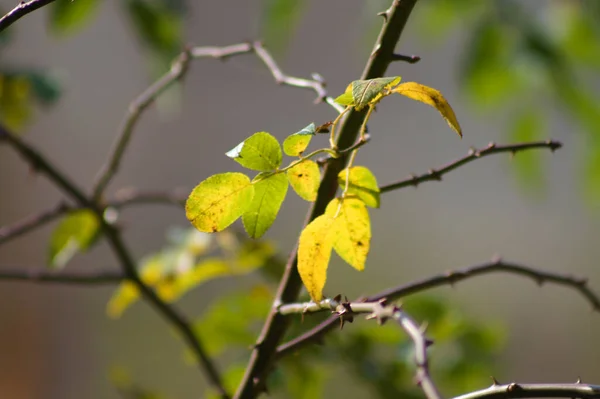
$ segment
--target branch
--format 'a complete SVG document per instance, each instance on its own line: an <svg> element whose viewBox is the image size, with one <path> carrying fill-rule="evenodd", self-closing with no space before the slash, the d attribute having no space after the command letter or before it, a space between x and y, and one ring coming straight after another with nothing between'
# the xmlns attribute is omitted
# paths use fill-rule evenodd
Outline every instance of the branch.
<svg viewBox="0 0 600 399"><path fill-rule="evenodd" d="M48 209L32 215L28 216L21 220L10 225L0 227L0 245L29 232L41 226L54 220L72 209L62 202Z"/></svg>
<svg viewBox="0 0 600 399"><path fill-rule="evenodd" d="M548 272L521 265L503 261L499 259L485 263L445 273L407 284L392 288L365 299L369 302L383 299L394 300L444 285L452 285L463 280L490 273L506 273L519 275L531 278L540 285L547 282L572 288L580 293L592 306L593 310L600 312L600 297L587 287L587 280L557 273ZM328 332L334 329L337 324L337 318L331 317L305 333L278 347L277 352L277 357L285 356L312 342L318 341Z"/></svg>
<svg viewBox="0 0 600 399"><path fill-rule="evenodd" d="M143 191L133 188L128 188L124 189L119 189L112 200L107 203L107 207L113 207L119 209L133 205L152 204L156 204L173 205L180 208L184 207L187 198L190 190L177 190L179 189L168 191Z"/></svg>
<svg viewBox="0 0 600 399"><path fill-rule="evenodd" d="M499 385L501 384L495 384L488 388L456 397L453 399L500 399L523 398L539 398L543 397L550 398L600 398L600 385L589 385L578 382L574 384L519 384L515 383Z"/></svg>
<svg viewBox="0 0 600 399"><path fill-rule="evenodd" d="M332 300L327 299L319 303L297 304L288 304L279 306L277 310L280 314L285 315L296 313L302 314L326 310L330 310L337 315L334 318L341 320L342 324L346 321L352 321L356 314L367 313L367 319L375 319L381 324L385 323L389 318L395 320L405 331L413 341L415 348L415 359L417 367L417 371L416 380L424 392L427 398L432 399L441 399L441 395L430 377L428 364L427 351L427 347L433 342L425 338L423 329L409 316L398 307L393 305L387 305L384 300L380 300L368 302L340 302L339 296Z"/></svg>
<svg viewBox="0 0 600 399"><path fill-rule="evenodd" d="M126 279L125 275L121 272L107 271L103 271L94 273L82 274L69 274L63 272L59 273L42 270L0 270L0 280L11 281L19 281L37 283L54 283L70 285L98 285L118 283Z"/></svg>
<svg viewBox="0 0 600 399"><path fill-rule="evenodd" d="M275 358L277 346L283 338L289 326L289 320L274 309L269 314L251 354L249 362L235 396L236 399L247 399L256 397L264 387L264 381L271 364ZM385 13L385 19L379 36L360 79L370 79L383 76L393 57L395 47L405 26L409 16L417 0L394 0L391 6ZM337 177L347 161L347 154L343 154L340 158L327 163L316 200L306 219L305 225L324 213L325 208L329 201L334 198L337 188ZM299 294L302 284L297 271L297 246L290 255L275 298L275 303L286 303L295 302ZM357 139L359 130L366 116L365 111L357 112L353 110L349 112L340 129L337 148L346 148L352 146Z"/></svg>
<svg viewBox="0 0 600 399"><path fill-rule="evenodd" d="M316 102L325 101L339 112L344 109L327 95L324 82L321 78L311 80L289 76L284 74L271 56L259 42L237 44L221 47L210 46L206 47L195 47L182 52L173 62L169 71L131 102L109 156L107 163L102 167L93 189L93 195L96 200L100 199L104 191L118 170L123 156L132 136L135 127L142 113L168 88L174 83L183 79L189 68L190 60L204 58L213 58L223 60L233 56L254 52L265 65L273 76L277 83L295 87L311 89L316 92L318 96Z"/></svg>
<svg viewBox="0 0 600 399"><path fill-rule="evenodd" d="M25 15L40 8L53 2L55 0L31 0L27 2L22 1L13 9L2 17L0 20L0 32L1 32Z"/></svg>
<svg viewBox="0 0 600 399"><path fill-rule="evenodd" d="M168 322L174 326L197 357L201 369L207 377L211 386L219 392L221 399L229 397L221 381L220 376L211 360L206 353L200 340L196 337L190 324L175 308L170 306L159 298L156 293L141 280L137 270L135 261L123 242L120 231L104 219L102 206L87 198L79 188L35 149L4 128L0 125L0 140L5 140L27 160L35 170L45 174L57 185L76 201L80 207L92 210L96 215L100 223L101 228L109 244L120 262L124 275L139 289L142 295Z"/></svg>
<svg viewBox="0 0 600 399"><path fill-rule="evenodd" d="M467 156L456 160L447 165L442 167L437 170L433 169L426 173L419 176L414 175L406 179L380 187L380 192L383 193L404 188L410 186L418 186L420 183L428 181L441 181L443 175L452 171L479 158L494 154L510 152L514 155L518 152L534 149L541 149L546 148L553 152L562 147L562 143L554 140L534 142L499 146L492 142L485 148L478 150L471 149Z"/></svg>

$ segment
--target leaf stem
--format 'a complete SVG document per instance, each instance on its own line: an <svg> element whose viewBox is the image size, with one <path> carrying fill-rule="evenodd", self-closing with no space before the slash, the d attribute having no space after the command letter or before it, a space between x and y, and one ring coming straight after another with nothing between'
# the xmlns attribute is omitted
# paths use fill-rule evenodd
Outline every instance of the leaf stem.
<svg viewBox="0 0 600 399"><path fill-rule="evenodd" d="M330 148L335 151L337 151L336 139L335 130L338 124L342 118L348 111L352 109L352 107L348 106L341 112L339 114L336 118L332 123L330 130L330 139L329 137L330 144Z"/></svg>

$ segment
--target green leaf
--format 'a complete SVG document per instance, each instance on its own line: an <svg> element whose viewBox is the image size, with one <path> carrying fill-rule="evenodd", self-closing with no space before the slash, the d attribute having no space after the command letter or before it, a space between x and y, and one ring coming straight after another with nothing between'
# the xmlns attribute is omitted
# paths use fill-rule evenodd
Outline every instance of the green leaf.
<svg viewBox="0 0 600 399"><path fill-rule="evenodd" d="M253 182L255 189L254 197L249 207L243 215L242 219L245 229L251 238L260 238L268 230L275 220L287 193L288 185L286 176L282 173L278 173L270 175L266 172L258 175Z"/></svg>
<svg viewBox="0 0 600 399"><path fill-rule="evenodd" d="M49 74L37 72L33 71L25 74L31 84L31 88L37 100L44 104L49 105L57 101L61 94L61 91L59 83L54 77Z"/></svg>
<svg viewBox="0 0 600 399"><path fill-rule="evenodd" d="M298 271L304 285L313 301L317 302L322 299L322 292L325 285L328 265L336 236L335 219L328 214L324 214L313 220L302 232L299 239L298 256Z"/></svg>
<svg viewBox="0 0 600 399"><path fill-rule="evenodd" d="M523 151L512 157L512 163L517 173L517 177L521 186L531 193L538 191L544 187L542 164L542 154L538 151ZM533 111L519 113L515 118L510 129L510 142L527 142L539 140L543 137L543 133L545 130L543 114Z"/></svg>
<svg viewBox="0 0 600 399"><path fill-rule="evenodd" d="M179 7L175 7L171 5L172 1L164 0L128 0L124 1L129 18L138 35L146 46L158 54L163 62L169 62L175 55L181 51L183 39L183 10Z"/></svg>
<svg viewBox="0 0 600 399"><path fill-rule="evenodd" d="M263 8L263 16L261 24L262 32L262 36L268 48L277 51L281 50L287 47L288 43L298 24L306 7L306 2L302 0L265 0Z"/></svg>
<svg viewBox="0 0 600 399"><path fill-rule="evenodd" d="M215 232L223 230L230 225L244 213L250 205L254 195L254 187L247 176L241 173L234 173L230 172L211 176L193 189L186 202L186 218L201 232Z"/></svg>
<svg viewBox="0 0 600 399"><path fill-rule="evenodd" d="M380 208L380 190L375 177L369 169L363 166L356 166L351 168L350 169L350 181L348 189L348 194L355 195L363 201L368 206L374 208ZM338 180L340 187L344 188L346 183L347 169L340 171L338 176Z"/></svg>
<svg viewBox="0 0 600 399"><path fill-rule="evenodd" d="M359 110L367 106L374 106L385 96L389 94L389 90L400 83L401 77L388 77L365 80L357 80L352 82L347 88L344 94L338 97L335 101L342 105L353 106L358 110Z"/></svg>
<svg viewBox="0 0 600 399"><path fill-rule="evenodd" d="M447 122L450 127L462 138L462 131L454 113L447 101L439 91L430 87L414 82L407 82L397 86L391 91L394 93L400 94L414 100L422 102L436 108Z"/></svg>
<svg viewBox="0 0 600 399"><path fill-rule="evenodd" d="M33 110L31 98L31 83L27 77L20 75L8 75L0 75L0 121L9 129L13 131L18 131L22 129L27 121L29 120Z"/></svg>
<svg viewBox="0 0 600 399"><path fill-rule="evenodd" d="M357 198L348 198L340 199L336 198L329 203L324 214L336 219L334 249L342 259L356 269L360 271L364 270L365 262L370 249L371 234L371 230L369 214L364 202Z"/></svg>
<svg viewBox="0 0 600 399"><path fill-rule="evenodd" d="M93 242L97 235L99 227L99 223L96 215L91 210L80 210L72 213L63 219L54 231L50 240L49 253L49 263L52 268L63 268L68 262L76 253L85 251Z"/></svg>
<svg viewBox="0 0 600 399"><path fill-rule="evenodd" d="M286 155L293 156L300 156L306 149L310 142L312 138L316 133L316 127L314 123L310 124L298 132L291 135L286 138L283 143L283 149Z"/></svg>
<svg viewBox="0 0 600 399"><path fill-rule="evenodd" d="M50 11L50 26L54 33L60 34L62 35L72 33L80 28L92 18L98 9L98 7L101 2L97 0L57 0L52 5Z"/></svg>
<svg viewBox="0 0 600 399"><path fill-rule="evenodd" d="M276 138L266 132L257 132L225 154L229 157L233 159L246 168L263 172L267 172L275 170L281 165L282 159L282 154L280 145Z"/></svg>
<svg viewBox="0 0 600 399"><path fill-rule="evenodd" d="M316 199L320 183L320 171L317 163L311 160L304 160L293 167L287 170L287 177L294 191L302 198L313 203Z"/></svg>

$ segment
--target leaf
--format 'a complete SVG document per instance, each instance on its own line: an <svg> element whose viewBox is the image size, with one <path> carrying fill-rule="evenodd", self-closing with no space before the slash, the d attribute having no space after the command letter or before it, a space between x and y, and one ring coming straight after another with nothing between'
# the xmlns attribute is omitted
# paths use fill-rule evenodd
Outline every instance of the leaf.
<svg viewBox="0 0 600 399"><path fill-rule="evenodd" d="M360 271L364 270L365 262L370 249L371 233L370 221L368 211L363 201L354 197L349 197L342 199L336 198L329 203L326 209L325 214L337 220L336 225L334 248L340 257L354 268Z"/></svg>
<svg viewBox="0 0 600 399"><path fill-rule="evenodd" d="M269 49L278 51L286 48L292 35L298 24L306 7L306 2L302 0L267 0L262 2L266 3L263 7L263 16L261 24L264 40Z"/></svg>
<svg viewBox="0 0 600 399"><path fill-rule="evenodd" d="M438 110L449 125L461 138L462 136L462 132L453 110L441 93L437 90L415 82L408 82L399 85L392 90L392 92L403 95L414 100L419 101L432 106Z"/></svg>
<svg viewBox="0 0 600 399"><path fill-rule="evenodd" d="M389 94L385 92L388 91L399 83L402 77L388 77L386 78L380 78L365 80L357 80L352 82L346 89L345 93L338 97L335 101L342 105L353 106L358 110L359 110L367 106L374 106L385 96Z"/></svg>
<svg viewBox="0 0 600 399"><path fill-rule="evenodd" d="M244 213L250 205L254 195L254 187L247 176L241 173L228 172L211 176L193 189L186 202L186 218L201 232L215 232L223 230L230 225Z"/></svg>
<svg viewBox="0 0 600 399"><path fill-rule="evenodd" d="M300 156L305 150L309 144L312 138L316 133L316 128L314 123L310 124L298 132L291 135L286 138L283 143L283 149L285 154L291 156Z"/></svg>
<svg viewBox="0 0 600 399"><path fill-rule="evenodd" d="M54 33L60 34L62 35L72 33L81 27L92 18L98 9L98 7L101 2L97 0L57 0L52 4L49 17L50 17L50 26Z"/></svg>
<svg viewBox="0 0 600 399"><path fill-rule="evenodd" d="M348 194L355 195L363 201L368 206L374 208L380 208L380 190L375 177L369 169L363 166L356 166L351 168L350 169L350 181L348 190ZM338 181L341 188L345 187L346 182L347 170L345 169L340 172L338 176Z"/></svg>
<svg viewBox="0 0 600 399"><path fill-rule="evenodd" d="M119 318L126 309L134 302L138 299L139 295L139 291L133 283L129 282L123 282L109 300L106 311L108 316L114 319Z"/></svg>
<svg viewBox="0 0 600 399"><path fill-rule="evenodd" d="M165 62L171 60L177 53L181 51L183 34L183 10L171 5L172 1L158 0L153 1L143 0L129 0L124 1L128 15L132 24L143 43L155 52Z"/></svg>
<svg viewBox="0 0 600 399"><path fill-rule="evenodd" d="M317 163L311 160L304 160L293 167L287 170L287 177L294 191L302 198L313 203L316 199L320 183L320 171Z"/></svg>
<svg viewBox="0 0 600 399"><path fill-rule="evenodd" d="M334 243L336 236L334 225L336 221L331 215L324 214L313 220L302 232L299 239L298 258L298 271L302 281L313 301L317 302L322 299L322 293L326 280L326 274Z"/></svg>
<svg viewBox="0 0 600 399"><path fill-rule="evenodd" d="M281 165L282 159L282 155L280 145L276 138L266 132L259 132L254 134L231 150L225 154L243 166L249 169L265 172L276 170Z"/></svg>
<svg viewBox="0 0 600 399"><path fill-rule="evenodd" d="M522 187L532 194L540 191L544 186L544 175L542 167L542 154L538 151L523 151L512 157L512 163L517 173L517 177ZM523 112L516 116L512 122L510 137L510 142L527 142L541 139L545 130L543 114L533 111Z"/></svg>
<svg viewBox="0 0 600 399"><path fill-rule="evenodd" d="M252 202L244 214L242 218L245 230L251 238L260 238L268 230L275 220L287 193L288 185L286 176L282 173L278 173L265 177L266 173L260 173L253 181L255 192Z"/></svg>
<svg viewBox="0 0 600 399"><path fill-rule="evenodd" d="M49 253L49 263L52 268L63 268L68 262L76 253L85 251L93 242L97 235L99 228L99 223L96 215L91 210L80 210L72 213L63 219L54 231L50 240Z"/></svg>

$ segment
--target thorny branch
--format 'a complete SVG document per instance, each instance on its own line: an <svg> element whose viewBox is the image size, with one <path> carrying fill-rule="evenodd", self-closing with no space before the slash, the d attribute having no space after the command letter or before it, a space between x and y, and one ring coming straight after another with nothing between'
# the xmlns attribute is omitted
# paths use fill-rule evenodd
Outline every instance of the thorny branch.
<svg viewBox="0 0 600 399"><path fill-rule="evenodd" d="M429 371L427 353L427 348L432 342L425 337L423 329L409 316L398 307L393 305L387 305L385 299L367 302L340 302L339 296L333 299L327 299L317 304L313 303L309 304L287 304L279 306L276 310L282 315L297 314L302 314L326 310L330 310L335 314L334 318L339 319L342 323L345 321L351 321L355 315L363 313L367 314L367 319L376 319L381 325L389 319L395 320L405 331L413 341L415 348L415 359L417 367L416 381L422 389L428 399L441 399L440 393L429 375Z"/></svg>
<svg viewBox="0 0 600 399"><path fill-rule="evenodd" d="M8 27L25 15L53 2L54 0L31 0L26 2L21 0L16 7L0 18L0 32L4 31Z"/></svg>
<svg viewBox="0 0 600 399"><path fill-rule="evenodd" d="M238 399L249 399L258 396L265 387L265 378L272 363L275 358L277 345L281 342L289 326L289 321L273 309L267 318L253 350L243 378L234 397ZM370 79L383 76L388 66L393 60L394 50L411 12L417 0L394 0L389 9L384 12L384 22L378 38L360 79ZM324 213L325 207L335 195L337 188L337 177L347 161L347 154L326 164L316 201L306 217L305 225ZM297 270L297 245L290 255L275 298L275 303L286 303L295 302L298 296L302 285ZM366 116L365 112L350 111L344 121L339 133L337 148L348 148L357 140L359 130Z"/></svg>
<svg viewBox="0 0 600 399"><path fill-rule="evenodd" d="M453 398L454 399L502 399L525 398L600 398L600 385L594 385L584 384L578 381L576 384L524 384L520 383L500 384L494 384L488 388L476 391Z"/></svg>
<svg viewBox="0 0 600 399"><path fill-rule="evenodd" d="M221 381L219 373L204 349L202 344L194 333L188 320L175 309L160 299L153 290L142 281L138 273L134 259L125 245L120 232L117 228L106 221L103 216L103 209L96 201L88 199L80 188L75 185L65 174L53 165L39 152L16 136L0 126L0 140L5 140L31 164L32 168L46 175L54 183L77 202L80 207L89 209L95 213L99 221L103 233L118 259L124 274L140 291L143 297L171 324L177 329L196 356L202 371L204 372L213 388L218 391L221 398L229 397Z"/></svg>
<svg viewBox="0 0 600 399"><path fill-rule="evenodd" d="M515 274L530 278L540 285L547 282L572 288L580 293L591 305L594 310L600 312L600 296L592 291L587 285L587 280L563 274L544 271L530 267L496 259L485 263L447 272L386 290L375 295L366 298L365 300L370 302L383 299L394 300L441 286L454 284L458 282L484 274L497 273L504 273ZM320 340L323 336L336 327L337 319L332 316L312 329L284 344L279 346L277 350L277 357L283 357L310 343ZM318 306L314 304L306 304L305 307Z"/></svg>
<svg viewBox="0 0 600 399"><path fill-rule="evenodd" d="M310 89L316 92L317 96L316 102L326 102L340 112L344 109L326 94L325 83L322 79L307 79L294 77L284 74L275 61L260 42L236 44L222 47L194 47L184 51L176 58L168 72L149 87L130 104L108 158L108 162L103 166L94 186L93 195L96 200L100 199L104 191L118 170L124 153L133 134L135 126L141 115L158 97L162 93L174 83L184 78L188 70L191 60L208 57L223 60L236 55L245 54L254 52L267 68L277 83L294 87Z"/></svg>
<svg viewBox="0 0 600 399"><path fill-rule="evenodd" d="M485 156L502 153L507 153L515 154L522 151L533 149L540 149L545 148L549 149L553 152L562 147L562 143L554 140L514 144L510 145L498 145L491 143L486 147L479 150L471 149L467 156L461 158L454 161L449 164L438 169L433 169L426 173L418 176L414 175L406 179L393 183L388 184L380 187L380 192L383 193L411 186L418 186L420 183L428 181L442 181L442 176L462 166Z"/></svg>

